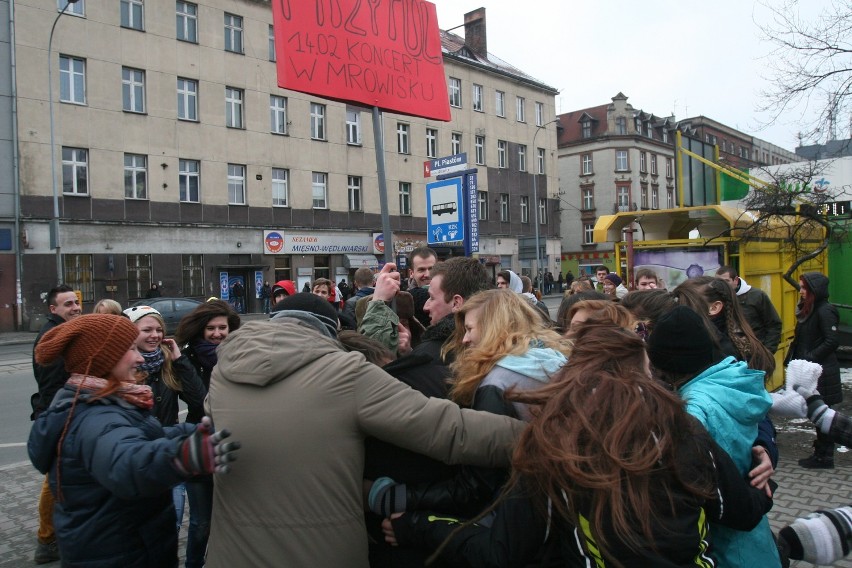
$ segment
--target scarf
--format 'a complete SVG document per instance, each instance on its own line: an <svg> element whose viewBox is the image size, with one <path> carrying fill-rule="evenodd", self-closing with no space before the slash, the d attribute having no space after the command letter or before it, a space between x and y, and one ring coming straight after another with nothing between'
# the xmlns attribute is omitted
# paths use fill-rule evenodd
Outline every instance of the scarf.
<svg viewBox="0 0 852 568"><path fill-rule="evenodd" d="M216 365L218 360L216 350L219 345L203 340L199 340L192 343L192 348L198 360L204 369L211 370Z"/></svg>
<svg viewBox="0 0 852 568"><path fill-rule="evenodd" d="M157 373L161 368L164 362L164 356L161 348L158 346L153 352L145 352L139 351L145 361L138 367L139 370L150 374Z"/></svg>
<svg viewBox="0 0 852 568"><path fill-rule="evenodd" d="M121 382L118 390L114 392L112 396L115 396L138 408L150 410L154 403L152 390L150 386L137 384L128 382ZM66 384L76 388L78 392L82 391L87 393L96 394L109 387L111 383L105 379L73 373L66 383Z"/></svg>

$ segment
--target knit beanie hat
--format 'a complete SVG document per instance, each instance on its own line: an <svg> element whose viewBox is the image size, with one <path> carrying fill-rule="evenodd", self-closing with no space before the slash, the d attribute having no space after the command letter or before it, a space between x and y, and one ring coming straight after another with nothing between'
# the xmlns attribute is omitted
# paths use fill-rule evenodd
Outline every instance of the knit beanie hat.
<svg viewBox="0 0 852 568"><path fill-rule="evenodd" d="M61 356L64 360L65 368L68 372L94 376L101 378L106 378L135 342L139 334L137 327L124 316L108 314L90 314L77 317L52 329L43 336L35 348L36 363L47 366Z"/></svg>
<svg viewBox="0 0 852 568"><path fill-rule="evenodd" d="M609 281L615 285L616 287L622 284L622 280L619 276L614 273L608 273L604 278L604 279Z"/></svg>
<svg viewBox="0 0 852 568"><path fill-rule="evenodd" d="M713 349L713 342L700 316L689 307L679 306L669 313L658 319L648 340L648 355L653 366L660 370L682 374L696 373L708 367L714 362Z"/></svg>
<svg viewBox="0 0 852 568"><path fill-rule="evenodd" d="M135 323L143 317L150 315L154 315L162 317L159 311L152 307L148 306L134 306L123 311L124 315L133 323Z"/></svg>
<svg viewBox="0 0 852 568"><path fill-rule="evenodd" d="M287 317L298 319L312 325L325 335L333 338L337 338L338 314L334 307L325 299L315 294L303 292L288 296L277 303L271 315L272 318Z"/></svg>

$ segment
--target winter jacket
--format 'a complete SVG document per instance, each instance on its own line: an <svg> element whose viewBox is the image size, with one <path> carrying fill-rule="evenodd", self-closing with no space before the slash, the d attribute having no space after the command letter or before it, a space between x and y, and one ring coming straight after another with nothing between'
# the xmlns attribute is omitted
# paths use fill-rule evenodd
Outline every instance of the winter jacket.
<svg viewBox="0 0 852 568"><path fill-rule="evenodd" d="M335 567L367 568L366 530L363 517L362 476L364 465L364 438L372 436L449 463L469 462L485 466L508 466L513 442L524 424L510 419L459 408L450 401L423 396L365 360L362 354L345 352L337 341L325 336L308 324L285 316L271 320L247 322L219 345L206 406L217 426L230 428L242 443L239 460L227 475L216 480L207 568L242 566Z"/></svg>
<svg viewBox="0 0 852 568"><path fill-rule="evenodd" d="M746 475L750 468L752 458L751 449L758 435L758 423L765 418L772 402L764 387L765 372L749 369L744 361L736 361L732 356L718 362L678 388L679 394L686 403L686 410L702 423L716 442L730 455L742 475ZM736 531L722 526L712 528L718 557L722 566L749 568L760 566L769 568L780 566L780 560L768 521L765 517L756 528L749 532Z"/></svg>
<svg viewBox="0 0 852 568"><path fill-rule="evenodd" d="M671 514L665 505L660 507L661 522L652 523L653 545L647 544L638 551L632 550L610 530L607 535L607 550L627 568L661 567L665 568L725 566L714 561L712 541L715 533L708 529L708 521L744 530L752 529L771 507L771 501L763 492L750 487L728 455L715 443L701 426L696 424L694 429L680 436L675 454L680 478L706 480L718 497L707 501L683 491L672 471L662 468L655 473L657 480L651 487L669 486L673 489L675 513ZM486 567L513 567L517 566L562 567L609 566L609 561L597 561L595 541L587 526L575 527L562 519L551 519L547 502L524 479L500 504L487 523L472 524L458 530L459 520L445 514L420 512L408 513L393 521L396 539L403 546L416 546L433 551L446 540L450 538L439 559L453 566ZM659 497L651 501L657 504L668 503L661 490ZM580 513L585 519L591 515L586 505Z"/></svg>
<svg viewBox="0 0 852 568"><path fill-rule="evenodd" d="M758 339L773 353L777 351L781 336L782 323L779 315L767 294L761 290L750 286L744 279L740 278L740 284L736 291L736 295L744 316Z"/></svg>
<svg viewBox="0 0 852 568"><path fill-rule="evenodd" d="M823 372L818 381L818 390L828 405L839 404L842 400L842 394L839 365L836 354L839 343L838 332L839 317L837 309L828 302L828 279L820 273L810 272L802 275L815 295L815 301L812 312L805 318L796 324L794 340L788 353L787 360L802 359L823 365Z"/></svg>
<svg viewBox="0 0 852 568"><path fill-rule="evenodd" d="M181 352L195 371L202 384L205 398L209 388L210 378L212 371L212 367L208 368L202 362L195 350L192 343L181 347ZM199 423L204 415L203 398L200 405L193 404L188 406L186 418L186 421L192 423Z"/></svg>
<svg viewBox="0 0 852 568"><path fill-rule="evenodd" d="M342 312L347 321L351 321L357 326L355 311L357 301L362 298L374 294L374 287L362 287L357 289L355 293L345 302ZM353 327L353 329L357 329L357 327Z"/></svg>
<svg viewBox="0 0 852 568"><path fill-rule="evenodd" d="M98 568L141 568L177 566L177 537L171 487L185 479L172 465L180 440L194 431L195 425L188 424L164 428L150 412L130 405L122 399L111 397L95 401L86 393L80 393L61 446L61 459L57 462L57 448L70 412L76 389L65 385L51 405L34 423L28 440L28 453L33 464L41 473L48 473L51 490L57 497L53 516L63 567Z"/></svg>
<svg viewBox="0 0 852 568"><path fill-rule="evenodd" d="M61 389L69 377L69 373L64 369L64 361L61 357L49 365L44 366L37 363L35 359L35 348L45 333L66 321L56 314L50 314L36 337L33 347L32 365L35 378L39 391L31 396L31 404L33 411L31 415L31 420L35 420L39 414L48 408L57 392Z"/></svg>
<svg viewBox="0 0 852 568"><path fill-rule="evenodd" d="M181 353L180 357L172 362L173 370L182 387L182 391L175 391L168 387L165 382L161 380L161 370L148 375L144 383L152 387L154 403L152 411L158 420L165 426L173 425L178 423L178 397L187 404L189 411L195 415L203 411L203 405L207 390L191 362L185 354Z"/></svg>

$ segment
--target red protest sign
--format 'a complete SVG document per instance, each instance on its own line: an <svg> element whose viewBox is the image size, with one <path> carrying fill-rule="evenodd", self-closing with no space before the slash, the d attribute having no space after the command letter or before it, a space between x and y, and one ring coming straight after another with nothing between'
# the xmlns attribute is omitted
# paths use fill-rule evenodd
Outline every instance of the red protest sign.
<svg viewBox="0 0 852 568"><path fill-rule="evenodd" d="M451 118L435 4L420 0L272 0L278 80L279 87L339 100L356 102L399 113L446 121Z"/></svg>

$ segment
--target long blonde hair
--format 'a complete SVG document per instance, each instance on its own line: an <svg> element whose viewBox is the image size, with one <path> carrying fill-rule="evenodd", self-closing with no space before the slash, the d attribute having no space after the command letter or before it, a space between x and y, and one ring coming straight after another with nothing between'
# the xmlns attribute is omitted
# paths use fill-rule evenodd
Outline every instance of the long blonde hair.
<svg viewBox="0 0 852 568"><path fill-rule="evenodd" d="M163 353L163 363L160 372L160 377L168 388L174 391L179 392L183 391L181 382L176 375L172 364L171 351L167 344L161 341L159 346ZM136 324L147 316L156 319L163 330L164 338L166 326L163 317L158 313L150 313L137 320ZM143 371L140 371L136 381L141 382L139 379L144 380L149 375Z"/></svg>
<svg viewBox="0 0 852 568"><path fill-rule="evenodd" d="M456 356L450 367L453 372L449 397L458 404L468 407L472 404L475 392L481 382L501 358L507 355L523 355L533 346L550 347L568 355L570 343L554 331L545 327L540 313L524 298L512 291L500 289L480 292L469 298L455 315L455 329L443 350ZM465 332L465 316L473 310L478 310L480 338L477 346L467 346L462 343Z"/></svg>

